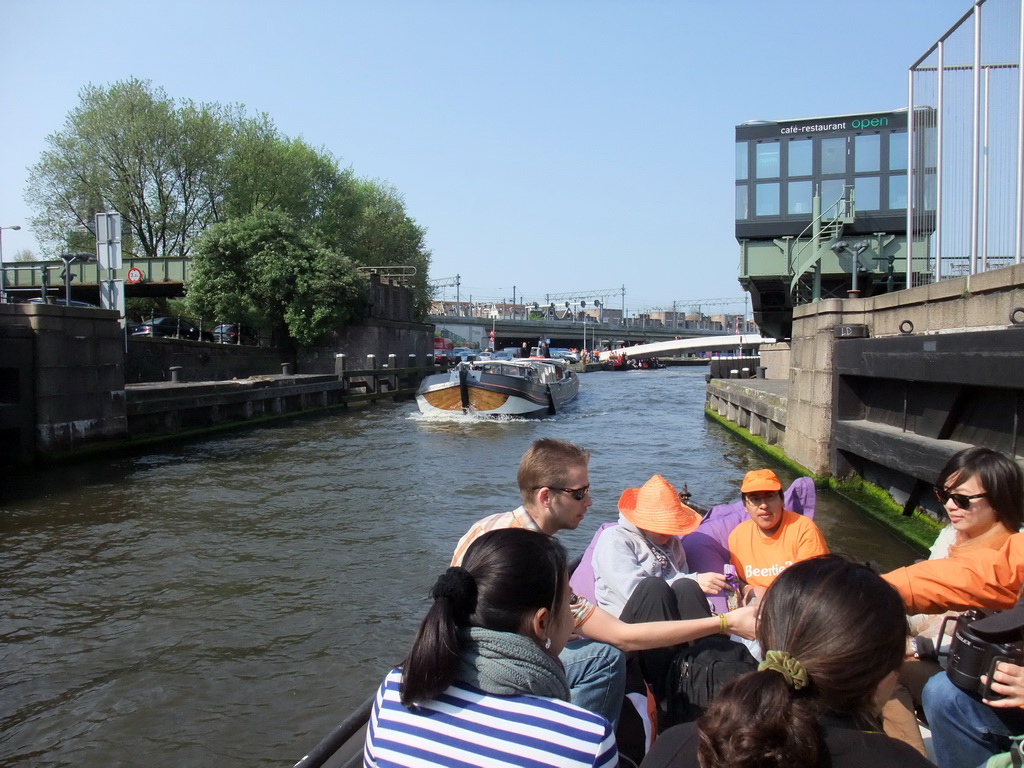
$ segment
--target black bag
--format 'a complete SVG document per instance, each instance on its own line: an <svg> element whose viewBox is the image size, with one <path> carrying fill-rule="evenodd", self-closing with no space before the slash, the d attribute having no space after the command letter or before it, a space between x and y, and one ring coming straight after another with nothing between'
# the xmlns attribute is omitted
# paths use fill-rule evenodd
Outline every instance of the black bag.
<svg viewBox="0 0 1024 768"><path fill-rule="evenodd" d="M744 644L735 642L724 636L709 636L692 642L678 653L673 661L666 687L667 695L667 715L661 729L676 724L696 720L703 712L720 689L728 682L743 674L757 669L757 662Z"/></svg>

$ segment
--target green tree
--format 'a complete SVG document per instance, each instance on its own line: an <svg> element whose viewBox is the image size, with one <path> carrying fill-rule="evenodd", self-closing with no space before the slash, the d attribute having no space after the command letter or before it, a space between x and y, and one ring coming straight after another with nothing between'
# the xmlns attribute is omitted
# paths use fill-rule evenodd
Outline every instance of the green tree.
<svg viewBox="0 0 1024 768"><path fill-rule="evenodd" d="M338 246L359 265L371 267L413 266L417 272L407 282L414 295L416 317L420 320L427 315L430 302L428 279L430 252L425 245L425 230L406 214L403 197L393 186L371 180L354 180L350 186L351 192L344 196L338 194L332 200L332 207L324 212L320 226L327 241Z"/></svg>
<svg viewBox="0 0 1024 768"><path fill-rule="evenodd" d="M63 130L46 138L48 147L30 171L25 197L37 212L31 223L48 254L67 246L69 235L84 226L94 236L94 214L108 209L121 212L125 229L131 236L133 246L149 257L188 255L193 238L217 217L217 206L223 194L222 164L237 116L235 110L185 101L179 104L146 81L131 79L105 89L89 85L80 92L80 103L68 116Z"/></svg>
<svg viewBox="0 0 1024 768"><path fill-rule="evenodd" d="M344 255L324 244L313 234L297 225L288 215L279 211L258 210L250 214L213 225L198 239L192 258L193 269L186 300L190 312L201 316L228 318L266 329L274 329L282 343L290 340L302 345L313 345L333 331L365 316L367 307L366 279Z"/></svg>
<svg viewBox="0 0 1024 768"><path fill-rule="evenodd" d="M263 209L283 211L299 224L316 225L325 209L351 184L351 171L339 171L337 161L326 150L313 148L300 139L289 139L281 135L266 114L241 122L237 127L224 165L225 193L223 208L226 218L242 216Z"/></svg>

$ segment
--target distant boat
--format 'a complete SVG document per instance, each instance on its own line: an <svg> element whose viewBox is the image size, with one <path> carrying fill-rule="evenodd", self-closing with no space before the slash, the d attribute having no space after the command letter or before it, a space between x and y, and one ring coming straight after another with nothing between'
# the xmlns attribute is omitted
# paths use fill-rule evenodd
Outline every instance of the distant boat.
<svg viewBox="0 0 1024 768"><path fill-rule="evenodd" d="M430 375L423 380L416 394L417 403L422 413L470 413L499 416L537 417L555 414L576 397L579 390L579 377L565 363L550 359L518 359L514 360L491 360L459 363L446 373Z"/></svg>
<svg viewBox="0 0 1024 768"><path fill-rule="evenodd" d="M626 356L619 354L621 355L614 355L601 361L601 368L606 371L625 371L630 369Z"/></svg>

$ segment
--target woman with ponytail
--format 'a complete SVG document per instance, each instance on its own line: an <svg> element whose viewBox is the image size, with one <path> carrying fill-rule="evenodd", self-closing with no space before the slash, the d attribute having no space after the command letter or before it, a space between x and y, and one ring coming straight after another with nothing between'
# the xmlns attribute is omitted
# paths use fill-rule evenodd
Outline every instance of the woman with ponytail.
<svg viewBox="0 0 1024 768"><path fill-rule="evenodd" d="M470 546L460 567L449 568L432 588L433 603L419 629L408 657L381 684L368 724L364 752L364 766L514 766L614 768L618 760L614 734L607 720L570 703L565 673L558 657L575 624L569 606L570 593L565 550L552 536L524 529L501 529L483 535Z"/></svg>
<svg viewBox="0 0 1024 768"><path fill-rule="evenodd" d="M877 714L894 687L905 646L907 623L900 595L872 570L835 555L823 555L792 564L775 579L763 599L756 637L765 653L758 670L737 678L725 686L699 720L665 730L642 763L642 768L880 768L928 768L933 765L911 747L882 734Z"/></svg>

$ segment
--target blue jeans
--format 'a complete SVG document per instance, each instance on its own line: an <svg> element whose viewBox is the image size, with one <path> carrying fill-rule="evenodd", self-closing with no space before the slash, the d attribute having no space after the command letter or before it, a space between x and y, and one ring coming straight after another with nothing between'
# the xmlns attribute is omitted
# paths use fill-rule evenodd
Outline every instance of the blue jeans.
<svg viewBox="0 0 1024 768"><path fill-rule="evenodd" d="M570 640L559 656L565 669L570 689L571 701L582 708L605 717L615 729L617 725L625 690L626 674L625 658L622 652L610 645L587 639Z"/></svg>
<svg viewBox="0 0 1024 768"><path fill-rule="evenodd" d="M932 742L939 768L963 768L982 765L992 756L1008 750L1010 746L1010 736L1024 733L1024 711L1014 708L994 708L984 704L978 696L966 692L952 683L946 674L942 673L930 678L924 688L922 702L932 736Z"/></svg>

